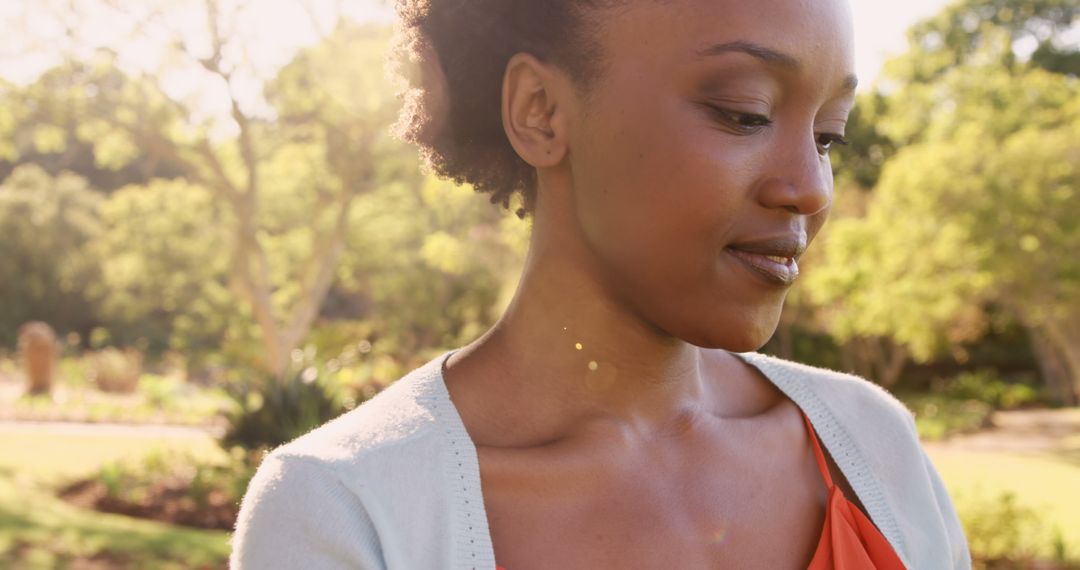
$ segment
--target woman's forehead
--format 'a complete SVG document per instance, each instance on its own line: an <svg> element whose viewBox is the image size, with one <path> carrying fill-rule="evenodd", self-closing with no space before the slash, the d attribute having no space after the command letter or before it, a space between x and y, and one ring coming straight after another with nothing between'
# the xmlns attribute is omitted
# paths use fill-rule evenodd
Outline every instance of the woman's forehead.
<svg viewBox="0 0 1080 570"><path fill-rule="evenodd" d="M719 46L751 46L759 49L758 53L775 61L786 60L804 66L854 69L854 49L850 10L845 0L667 0L630 2L618 10L610 10L602 17L599 35L609 60L628 58L644 62L652 60L659 64L676 65L681 61L690 62L703 56L718 55L730 51Z"/></svg>

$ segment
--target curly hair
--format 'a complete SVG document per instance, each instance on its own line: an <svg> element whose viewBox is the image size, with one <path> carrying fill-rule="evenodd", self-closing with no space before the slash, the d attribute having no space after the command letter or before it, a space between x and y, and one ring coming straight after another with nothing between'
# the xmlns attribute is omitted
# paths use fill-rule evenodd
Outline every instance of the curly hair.
<svg viewBox="0 0 1080 570"><path fill-rule="evenodd" d="M501 88L506 65L514 54L524 52L554 64L568 73L581 93L587 93L590 80L599 72L600 48L592 37L590 12L603 5L612 4L614 0L397 0L396 7L400 27L395 57L407 84L404 94L405 105L396 130L401 138L418 146L427 166L437 175L472 185L477 192L490 194L491 202L509 209L514 194L520 193L522 206L515 211L520 218L532 212L536 191L536 170L517 155L506 136L501 121ZM408 64L419 74L403 73L400 68Z"/></svg>

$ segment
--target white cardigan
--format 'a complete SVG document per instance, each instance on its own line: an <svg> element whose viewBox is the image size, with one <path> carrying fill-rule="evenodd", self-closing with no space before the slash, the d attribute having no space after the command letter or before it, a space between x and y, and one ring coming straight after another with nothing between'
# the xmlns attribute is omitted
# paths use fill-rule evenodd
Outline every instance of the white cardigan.
<svg viewBox="0 0 1080 570"><path fill-rule="evenodd" d="M243 501L233 538L232 569L494 570L495 561L482 497L477 453L444 384L441 369L450 351L413 371L368 402L268 455L252 480ZM789 362L755 353L737 355L757 368L805 412L818 434L874 522L911 570L969 570L971 562L962 528L941 480L919 444L912 416L902 404L878 386L857 377Z"/></svg>

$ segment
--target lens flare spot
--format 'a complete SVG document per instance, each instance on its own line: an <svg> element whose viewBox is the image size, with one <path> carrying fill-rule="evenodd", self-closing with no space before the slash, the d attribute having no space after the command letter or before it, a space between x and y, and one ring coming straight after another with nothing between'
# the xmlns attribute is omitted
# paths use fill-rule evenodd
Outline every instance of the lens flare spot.
<svg viewBox="0 0 1080 570"><path fill-rule="evenodd" d="M587 388L592 391L601 391L609 389L616 383L618 374L617 365L611 362L591 361L587 363L587 371L583 376L584 383Z"/></svg>
<svg viewBox="0 0 1080 570"><path fill-rule="evenodd" d="M709 534L709 539L710 543L715 544L722 544L726 539L728 534L728 530L726 527L722 527L716 530Z"/></svg>

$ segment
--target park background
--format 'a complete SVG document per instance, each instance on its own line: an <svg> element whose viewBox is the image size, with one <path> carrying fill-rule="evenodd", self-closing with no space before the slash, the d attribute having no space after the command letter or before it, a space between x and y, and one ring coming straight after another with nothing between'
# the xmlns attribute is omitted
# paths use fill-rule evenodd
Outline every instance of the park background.
<svg viewBox="0 0 1080 570"><path fill-rule="evenodd" d="M389 135L398 110L397 88L385 75L392 10L385 5L329 0L30 0L0 3L0 444L0 566L22 568L215 568L224 566L235 508L263 451L363 402L412 367L476 337L497 317L513 291L528 239L528 225L470 190L423 174L415 151ZM855 2L862 85L847 133L852 144L837 151L835 214L807 256L776 335L763 351L864 376L891 390L915 412L919 429L957 504L979 568L1080 568L1080 7L1070 0L930 0L908 3ZM898 17L913 23L893 44L866 44L887 39L875 26Z"/></svg>

